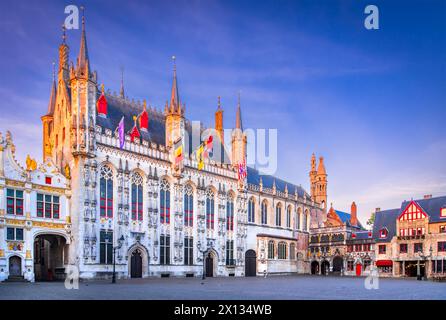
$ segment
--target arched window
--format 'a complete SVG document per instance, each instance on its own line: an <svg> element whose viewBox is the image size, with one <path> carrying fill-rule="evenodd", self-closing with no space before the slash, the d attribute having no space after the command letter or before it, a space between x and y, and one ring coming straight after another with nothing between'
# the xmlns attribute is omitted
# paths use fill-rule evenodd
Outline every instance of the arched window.
<svg viewBox="0 0 446 320"><path fill-rule="evenodd" d="M291 227L291 206L288 206L287 210L286 223L286 227L289 228Z"/></svg>
<svg viewBox="0 0 446 320"><path fill-rule="evenodd" d="M281 210L282 208L280 204L280 202L276 207L276 226L281 226L282 216L282 210Z"/></svg>
<svg viewBox="0 0 446 320"><path fill-rule="evenodd" d="M268 259L274 259L275 254L274 249L275 249L275 245L273 240L270 240L268 243Z"/></svg>
<svg viewBox="0 0 446 320"><path fill-rule="evenodd" d="M296 227L299 231L301 228L301 208L298 208L297 211L296 220L297 218Z"/></svg>
<svg viewBox="0 0 446 320"><path fill-rule="evenodd" d="M132 220L137 220L142 221L143 219L143 181L142 177L139 173L135 172L133 172L131 178L131 183L132 209L131 207Z"/></svg>
<svg viewBox="0 0 446 320"><path fill-rule="evenodd" d="M261 210L261 223L266 225L267 223L267 202L265 199L262 203Z"/></svg>
<svg viewBox="0 0 446 320"><path fill-rule="evenodd" d="M248 222L253 223L255 223L255 204L254 199L252 196L249 200L248 205Z"/></svg>
<svg viewBox="0 0 446 320"><path fill-rule="evenodd" d="M209 229L214 229L214 203L215 205L214 195L213 191L209 188L206 193L206 228Z"/></svg>
<svg viewBox="0 0 446 320"><path fill-rule="evenodd" d="M291 260L294 260L296 256L295 251L295 245L296 244L292 243L290 245L290 254L289 256Z"/></svg>
<svg viewBox="0 0 446 320"><path fill-rule="evenodd" d="M278 259L286 259L287 255L287 244L284 242L279 242L278 247Z"/></svg>
<svg viewBox="0 0 446 320"><path fill-rule="evenodd" d="M184 225L187 227L192 227L193 225L193 190L192 186L188 185L185 186L184 195Z"/></svg>
<svg viewBox="0 0 446 320"><path fill-rule="evenodd" d="M103 165L100 170L100 216L109 218L113 217L113 171L109 166Z"/></svg>
<svg viewBox="0 0 446 320"><path fill-rule="evenodd" d="M164 179L161 181L160 190L160 222L162 223L169 224L170 222L170 187L169 183L165 180Z"/></svg>
<svg viewBox="0 0 446 320"><path fill-rule="evenodd" d="M226 206L226 226L228 231L233 231L234 217L234 204L233 197L230 195L228 198Z"/></svg>

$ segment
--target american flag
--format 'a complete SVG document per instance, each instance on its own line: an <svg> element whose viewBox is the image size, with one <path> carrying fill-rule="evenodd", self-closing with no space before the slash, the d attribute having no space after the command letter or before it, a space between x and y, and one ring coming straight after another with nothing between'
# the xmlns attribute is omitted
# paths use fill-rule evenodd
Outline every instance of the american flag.
<svg viewBox="0 0 446 320"><path fill-rule="evenodd" d="M242 180L246 178L247 176L246 160L243 160L243 162L238 164L238 180Z"/></svg>

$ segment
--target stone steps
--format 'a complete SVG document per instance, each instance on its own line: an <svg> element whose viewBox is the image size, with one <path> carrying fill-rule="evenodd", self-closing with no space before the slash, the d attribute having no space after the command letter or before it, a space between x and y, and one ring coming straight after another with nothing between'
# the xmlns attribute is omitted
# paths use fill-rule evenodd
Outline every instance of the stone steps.
<svg viewBox="0 0 446 320"><path fill-rule="evenodd" d="M4 281L7 282L26 282L26 281L23 276L10 276Z"/></svg>

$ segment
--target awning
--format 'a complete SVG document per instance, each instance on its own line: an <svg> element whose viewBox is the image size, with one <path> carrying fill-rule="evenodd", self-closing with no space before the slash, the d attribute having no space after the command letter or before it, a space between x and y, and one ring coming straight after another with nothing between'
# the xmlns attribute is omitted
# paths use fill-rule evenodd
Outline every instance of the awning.
<svg viewBox="0 0 446 320"><path fill-rule="evenodd" d="M393 266L393 261L391 260L377 260L376 262L376 266L379 267Z"/></svg>

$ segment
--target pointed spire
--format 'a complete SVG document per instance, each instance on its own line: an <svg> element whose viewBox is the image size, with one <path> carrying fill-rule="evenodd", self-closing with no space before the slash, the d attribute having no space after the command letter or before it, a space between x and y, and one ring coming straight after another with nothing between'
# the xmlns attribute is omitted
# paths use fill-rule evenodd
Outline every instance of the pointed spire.
<svg viewBox="0 0 446 320"><path fill-rule="evenodd" d="M77 69L83 74L88 77L88 73L90 69L88 53L86 37L85 24L85 9L82 5L81 9L82 11L82 28L81 41L79 53L77 61Z"/></svg>
<svg viewBox="0 0 446 320"><path fill-rule="evenodd" d="M319 163L317 171L318 176L319 175L326 175L326 170L324 164L324 158L321 156L319 159Z"/></svg>
<svg viewBox="0 0 446 320"><path fill-rule="evenodd" d="M69 48L67 44L66 43L66 28L64 23L62 26L62 42L59 47L59 77L58 81L64 80L67 84L69 76L68 74L69 54Z"/></svg>
<svg viewBox="0 0 446 320"><path fill-rule="evenodd" d="M173 65L173 80L171 92L170 105L170 110L173 114L177 111L181 112L180 100L179 98L177 81L176 66L176 57L172 55Z"/></svg>
<svg viewBox="0 0 446 320"><path fill-rule="evenodd" d="M56 99L56 90L55 71L55 64L53 61L53 73L52 77L53 77L52 81L52 85L51 89L47 115L53 115L55 109Z"/></svg>
<svg viewBox="0 0 446 320"><path fill-rule="evenodd" d="M221 109L221 98L222 97L218 96L218 106L217 111L220 111Z"/></svg>
<svg viewBox="0 0 446 320"><path fill-rule="evenodd" d="M236 115L236 129L238 129L243 130L242 123L241 111L240 98L240 92L239 90L238 97L238 101Z"/></svg>
<svg viewBox="0 0 446 320"><path fill-rule="evenodd" d="M125 68L121 67L121 83L120 92L120 96L123 100L125 98L124 83L124 69Z"/></svg>

